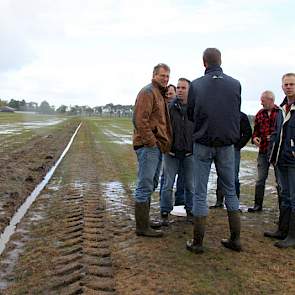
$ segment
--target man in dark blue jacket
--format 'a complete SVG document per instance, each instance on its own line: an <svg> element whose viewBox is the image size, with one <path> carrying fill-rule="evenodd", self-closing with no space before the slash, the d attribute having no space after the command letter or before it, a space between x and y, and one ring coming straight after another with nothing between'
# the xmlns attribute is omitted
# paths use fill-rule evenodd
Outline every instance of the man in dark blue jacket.
<svg viewBox="0 0 295 295"><path fill-rule="evenodd" d="M203 253L203 241L205 230L206 219L208 214L207 197L207 186L212 162L214 161L216 166L217 174L220 179L221 187L225 199L225 203L228 211L229 224L231 233L229 239L223 239L221 242L223 246L235 251L241 251L240 234L240 224L239 201L236 194L235 181L234 144L238 142L240 137L240 119L241 87L240 82L222 72L221 66L221 54L219 50L215 48L207 48L203 54L203 62L206 69L205 75L193 81L190 86L188 98L188 118L194 122L194 131L193 135L194 145L194 183L193 210L194 234L193 239L187 242L187 249L195 253Z"/></svg>
<svg viewBox="0 0 295 295"><path fill-rule="evenodd" d="M277 168L278 180L281 191L281 201L279 222L278 229L274 232L265 232L264 235L268 237L276 238L282 240L275 243L275 246L282 248L295 247L295 73L287 73L282 78L282 88L286 96L280 107L276 122L276 127L274 132L271 136L270 143L270 161Z"/></svg>
<svg viewBox="0 0 295 295"><path fill-rule="evenodd" d="M188 119L187 112L187 99L190 81L184 78L179 78L177 86L177 97L169 103L169 111L172 130L172 145L169 153L163 155L163 167L164 183L161 192L160 202L161 214L163 225L168 225L168 216L173 208L173 187L175 180L176 174L179 173L179 167L182 166L182 169L185 192L184 194L185 198L185 207L187 214L187 216L191 218L193 190L193 143L192 139L193 129L193 123Z"/></svg>

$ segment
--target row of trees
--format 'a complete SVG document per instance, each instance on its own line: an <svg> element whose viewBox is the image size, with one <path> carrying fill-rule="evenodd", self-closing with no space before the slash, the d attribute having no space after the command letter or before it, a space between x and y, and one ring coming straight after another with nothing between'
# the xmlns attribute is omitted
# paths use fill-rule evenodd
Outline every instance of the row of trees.
<svg viewBox="0 0 295 295"><path fill-rule="evenodd" d="M45 114L57 114L80 115L85 115L90 116L94 115L99 116L131 116L133 112L133 105L119 105L121 104L115 105L111 103L104 106L88 107L90 106L80 106L76 105L74 106L70 106L62 105L57 108L55 106L51 105L46 101L41 102L39 106L36 102L27 102L23 99L24 100L19 100L11 99L9 102L4 100L0 99L0 107L5 106L11 107L17 111L34 112Z"/></svg>

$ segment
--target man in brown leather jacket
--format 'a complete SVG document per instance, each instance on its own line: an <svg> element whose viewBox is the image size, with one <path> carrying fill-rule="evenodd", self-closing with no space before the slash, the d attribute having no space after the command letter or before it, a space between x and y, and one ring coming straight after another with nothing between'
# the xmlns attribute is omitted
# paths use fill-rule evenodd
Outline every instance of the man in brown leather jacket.
<svg viewBox="0 0 295 295"><path fill-rule="evenodd" d="M171 138L171 128L168 109L165 100L166 88L169 80L170 72L170 68L165 64L159 64L154 67L152 83L142 88L137 96L134 109L133 122L134 127L133 142L134 149L137 155L138 163L138 175L137 184L135 192L135 206L136 234L145 236L158 237L163 235L162 231L153 230L150 223L149 216L151 194L152 194L158 181L161 162L162 154L170 150Z"/></svg>

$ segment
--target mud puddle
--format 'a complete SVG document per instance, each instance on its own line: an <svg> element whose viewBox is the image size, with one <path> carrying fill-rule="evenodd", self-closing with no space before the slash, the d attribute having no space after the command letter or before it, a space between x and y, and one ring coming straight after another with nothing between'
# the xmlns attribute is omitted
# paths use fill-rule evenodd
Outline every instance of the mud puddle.
<svg viewBox="0 0 295 295"><path fill-rule="evenodd" d="M1 124L0 127L0 133L1 135L20 134L24 131L27 131L43 127L52 126L58 124L62 122L67 119L49 119L51 120L39 121L23 122L7 124Z"/></svg>
<svg viewBox="0 0 295 295"><path fill-rule="evenodd" d="M131 137L132 135L132 130L128 129L122 128L123 127L115 124L112 124L111 127L117 129L118 129L122 132L130 135Z"/></svg>
<svg viewBox="0 0 295 295"><path fill-rule="evenodd" d="M257 152L257 154L259 150L258 147L254 146L246 146L242 148L242 151L255 152Z"/></svg>
<svg viewBox="0 0 295 295"><path fill-rule="evenodd" d="M109 130L104 129L103 132L112 142L117 144L121 144L125 145L126 144L131 145L132 143L132 135L120 134L118 134Z"/></svg>
<svg viewBox="0 0 295 295"><path fill-rule="evenodd" d="M111 216L116 216L120 215L126 220L134 220L134 213L132 208L133 206L134 200L129 197L124 189L123 184L117 181L111 181L113 182L102 183L101 185L105 200L106 200L106 211L107 213L108 211Z"/></svg>

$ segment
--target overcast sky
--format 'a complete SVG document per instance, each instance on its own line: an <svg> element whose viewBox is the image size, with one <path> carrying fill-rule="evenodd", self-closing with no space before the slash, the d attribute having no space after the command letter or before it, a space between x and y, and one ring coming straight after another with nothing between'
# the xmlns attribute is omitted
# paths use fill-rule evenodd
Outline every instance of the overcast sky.
<svg viewBox="0 0 295 295"><path fill-rule="evenodd" d="M185 77L192 80L203 75L202 52L206 47L217 47L222 51L223 71L241 81L242 87L242 110L249 114L255 114L260 107L259 98L262 91L268 89L275 93L277 104L282 100L281 77L285 72L295 72L295 23L294 25L295 0L246 0L206 0L202 1L168 0L129 1L101 0L0 0L0 98L8 100L12 98L38 102L46 100L52 105L86 105L93 106L104 105L111 102L115 104L133 104L139 90L151 80L153 66L160 62L166 62L171 68L170 82L176 85L178 77Z"/></svg>

